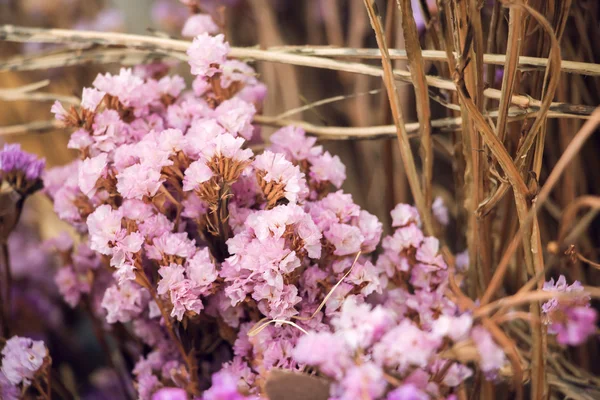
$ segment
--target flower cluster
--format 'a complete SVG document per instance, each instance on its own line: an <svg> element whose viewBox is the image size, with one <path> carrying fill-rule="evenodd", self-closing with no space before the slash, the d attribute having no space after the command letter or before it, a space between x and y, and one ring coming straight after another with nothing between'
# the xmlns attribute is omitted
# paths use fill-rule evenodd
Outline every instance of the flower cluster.
<svg viewBox="0 0 600 400"><path fill-rule="evenodd" d="M44 366L50 363L47 349L42 341L36 341L24 337L14 336L7 340L1 352L2 356L0 371L0 398L8 400L15 400L20 398L21 392L20 386L26 387L32 384L32 382L40 377L37 372L43 372Z"/></svg>
<svg viewBox="0 0 600 400"><path fill-rule="evenodd" d="M26 152L21 149L19 144L5 144L3 149L0 152L0 177L5 181L18 193L22 196L26 196L38 190L41 186L41 181L40 177L45 166L45 159L39 159L34 155Z"/></svg>
<svg viewBox="0 0 600 400"><path fill-rule="evenodd" d="M316 329L300 337L292 355L297 363L314 367L332 379L331 396L340 399L355 399L366 393L369 398L413 399L445 398L452 395L454 389L473 374L471 367L450 356L454 347L472 348L477 362L488 378L494 379L507 362L503 351L484 328L475 324L470 314L462 312L446 295L448 284L448 268L441 256L437 239L425 236L419 227L420 219L415 208L401 204L392 211L393 225L397 228L393 235L383 239L384 251L373 266L359 275L369 277L363 290L375 285L366 294L383 293L375 297L371 296L366 303L363 296L350 294L341 299L341 308L331 316L325 329ZM351 283L356 272L352 271L346 281ZM343 290L344 282L337 290Z"/></svg>
<svg viewBox="0 0 600 400"><path fill-rule="evenodd" d="M487 379L500 379L509 363L495 336L456 303L450 288L450 270L440 252L440 241L423 233L416 208L401 203L392 212L394 232L382 240L383 225L375 216L360 208L341 188L347 174L340 159L326 151L299 127L284 127L273 134L265 150L256 155L251 145L261 132L252 122L266 93L250 65L228 58L229 46L206 15L197 13L189 19L183 32L195 36L187 54L194 82L188 90L182 77L167 75L168 67L155 64L97 76L92 88L83 89L81 105L67 110L57 103L52 107L57 119L75 129L68 147L79 150L82 159L44 174L45 190L60 218L72 224L82 236L79 246L62 237L50 243L63 261L55 280L64 299L72 308L82 303L104 322L104 328L132 338L131 355L136 361L132 374L139 399L185 398L224 399L260 398L263 384L273 369L317 372L331 381L331 396L338 399L371 398L407 399L450 398L477 367ZM449 214L441 199L435 199L432 211L442 227L449 223ZM455 273L462 274L468 264L465 253L457 256ZM554 325L565 322L548 306ZM381 240L382 252L374 257ZM559 301L554 310L565 310Z"/></svg>
<svg viewBox="0 0 600 400"><path fill-rule="evenodd" d="M544 283L543 290L549 292L560 294L564 294L567 296L561 298L557 297L553 298L542 305L542 310L544 318L544 322L548 327L548 332L556 336L557 341L561 344L566 345L577 345L581 344L591 335L596 331L597 311L590 307L590 297L584 290L580 282L576 281L572 285L567 285L565 276L561 275L556 282L552 279Z"/></svg>

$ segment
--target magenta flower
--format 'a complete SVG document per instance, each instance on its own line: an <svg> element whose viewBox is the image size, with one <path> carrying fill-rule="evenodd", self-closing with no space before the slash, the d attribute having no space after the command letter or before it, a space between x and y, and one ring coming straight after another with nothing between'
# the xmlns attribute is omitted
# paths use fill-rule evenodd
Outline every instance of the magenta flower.
<svg viewBox="0 0 600 400"><path fill-rule="evenodd" d="M162 388L155 392L152 396L152 400L188 400L187 392L183 389L179 388L168 387L170 388Z"/></svg>

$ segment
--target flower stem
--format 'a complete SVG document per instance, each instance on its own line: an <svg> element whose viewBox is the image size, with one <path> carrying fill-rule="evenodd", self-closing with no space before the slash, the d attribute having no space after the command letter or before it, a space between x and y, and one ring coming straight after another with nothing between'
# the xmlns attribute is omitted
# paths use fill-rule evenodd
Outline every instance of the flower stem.
<svg viewBox="0 0 600 400"><path fill-rule="evenodd" d="M5 297L3 300L2 321L2 333L5 338L9 338L10 334L9 322L10 318L11 310L11 302L12 280L12 275L10 263L9 250L7 242L3 242L1 246L2 258L2 262L5 271L4 275L5 287L4 289Z"/></svg>

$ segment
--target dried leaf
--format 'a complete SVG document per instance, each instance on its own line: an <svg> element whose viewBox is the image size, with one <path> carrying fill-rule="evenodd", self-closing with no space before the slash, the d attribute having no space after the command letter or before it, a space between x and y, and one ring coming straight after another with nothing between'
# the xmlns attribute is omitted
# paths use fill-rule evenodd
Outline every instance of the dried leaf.
<svg viewBox="0 0 600 400"><path fill-rule="evenodd" d="M329 398L330 384L327 380L306 374L286 371L277 369L273 369L270 373L264 386L264 390L269 400L326 400Z"/></svg>

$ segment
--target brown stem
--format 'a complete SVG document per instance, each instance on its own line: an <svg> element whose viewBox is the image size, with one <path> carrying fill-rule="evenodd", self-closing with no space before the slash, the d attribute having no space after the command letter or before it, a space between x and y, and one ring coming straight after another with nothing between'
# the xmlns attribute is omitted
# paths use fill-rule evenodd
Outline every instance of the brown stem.
<svg viewBox="0 0 600 400"><path fill-rule="evenodd" d="M1 300L3 300L2 320L3 334L4 337L9 338L10 336L10 331L9 322L11 318L11 302L12 280L12 275L10 263L10 259L9 250L7 242L3 242L1 246L2 258L2 263L4 267L5 281L5 286L4 290L5 298Z"/></svg>

